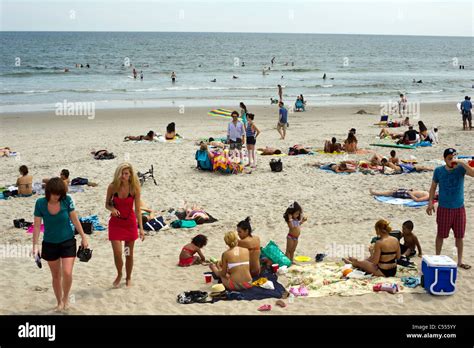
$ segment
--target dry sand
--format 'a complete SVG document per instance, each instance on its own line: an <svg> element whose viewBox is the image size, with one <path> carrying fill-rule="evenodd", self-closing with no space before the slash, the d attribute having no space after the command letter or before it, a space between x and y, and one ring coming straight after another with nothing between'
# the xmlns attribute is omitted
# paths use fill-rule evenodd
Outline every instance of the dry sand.
<svg viewBox="0 0 474 348"><path fill-rule="evenodd" d="M271 158L258 156L258 167L252 174L224 175L196 171L194 158L196 138L225 135L227 119L207 117L208 108L186 108L182 114L176 109L99 110L93 120L79 116L56 116L51 112L24 114L4 114L0 116L2 146L8 146L21 154L15 158L0 158L0 184L15 183L20 164L27 164L35 181L55 175L63 168L69 168L72 177L82 176L99 183L98 188L87 187L84 193L72 194L80 215L98 214L103 225L107 225L109 213L104 207L106 188L117 165L129 157L136 170L145 171L154 163L158 187L147 181L143 188L142 196L156 210L180 207L185 201L198 203L220 221L189 230L171 229L137 242L135 253L134 288L110 289L116 273L106 231L94 233L89 239L94 256L89 263L76 262L72 292L75 302L70 314L259 314L256 309L263 303L272 303L276 300L242 302L222 302L205 305L181 305L176 302L177 293L189 290L208 290L202 273L209 269L203 266L180 268L176 266L180 249L197 233L205 233L210 239L204 250L206 257L218 257L225 249L223 233L235 229L236 223L251 215L255 232L265 245L270 239L276 241L284 251L287 231L282 215L290 200L299 201L310 220L304 225L296 254L313 256L318 252L325 252L331 243L348 246L367 244L374 233L373 226L377 219L386 217L397 229L405 219L412 219L425 254L433 254L436 229L435 217L428 217L424 209L403 208L376 202L369 194L369 189L387 189L399 187L429 189L432 173L391 176L354 174L345 176L329 174L305 165L317 161L330 161L343 158L321 155L283 158L285 170L281 173L271 173L268 163ZM312 107L305 113L290 114L287 140L281 141L276 130L277 108L273 106L249 108L256 114L256 123L262 132L257 145L278 147L285 150L297 143L321 148L324 140L334 136L343 141L350 127L356 127L360 148L370 148L386 155L390 149L369 147L380 129L372 124L378 120L379 106L366 106ZM384 293L349 297L297 298L294 303L283 309L275 306L269 314L473 314L472 291L474 271L459 270L456 295L435 297L425 294L405 294L402 303L397 297ZM56 303L46 262L40 271L31 258L0 258L0 314L49 314ZM460 117L452 104L421 104L421 118L429 128L439 126L441 144L436 147L397 151L402 159L414 154L421 163L436 166L428 160L441 160L444 148L454 146L463 154L474 154L473 132L462 132ZM31 221L36 196L0 201L0 245L31 245L31 235L12 227L12 220L21 217ZM142 134L151 129L163 134L167 122L176 121L178 133L185 137L182 143L161 143L137 144L121 142L125 135ZM465 241L465 263L473 264L473 211L474 183L472 178L465 177L465 203L469 221ZM108 161L95 161L89 153L93 149L107 149L117 155L116 159ZM443 253L454 258L454 240L452 234L445 242ZM349 155L355 159L368 159L369 155ZM355 115L362 108L374 114Z"/></svg>

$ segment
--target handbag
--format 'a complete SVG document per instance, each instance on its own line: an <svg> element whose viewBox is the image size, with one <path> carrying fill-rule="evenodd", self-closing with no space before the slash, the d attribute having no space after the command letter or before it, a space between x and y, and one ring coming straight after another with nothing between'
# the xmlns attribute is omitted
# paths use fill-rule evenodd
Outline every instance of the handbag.
<svg viewBox="0 0 474 348"><path fill-rule="evenodd" d="M273 159L270 161L270 165L271 171L276 172L281 172L283 167L283 164L280 159L276 160L277 159Z"/></svg>

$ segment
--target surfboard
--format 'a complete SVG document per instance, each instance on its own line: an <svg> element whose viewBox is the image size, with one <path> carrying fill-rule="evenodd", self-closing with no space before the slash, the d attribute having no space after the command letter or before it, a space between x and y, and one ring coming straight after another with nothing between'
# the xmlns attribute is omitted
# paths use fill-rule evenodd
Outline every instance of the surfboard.
<svg viewBox="0 0 474 348"><path fill-rule="evenodd" d="M372 146L389 147L395 148L412 149L416 149L416 147L408 145L398 144L369 144Z"/></svg>
<svg viewBox="0 0 474 348"><path fill-rule="evenodd" d="M231 114L232 112L231 110L223 109L215 109L208 112L209 117L210 116L227 118L231 118ZM241 119L240 115L239 118L240 119Z"/></svg>

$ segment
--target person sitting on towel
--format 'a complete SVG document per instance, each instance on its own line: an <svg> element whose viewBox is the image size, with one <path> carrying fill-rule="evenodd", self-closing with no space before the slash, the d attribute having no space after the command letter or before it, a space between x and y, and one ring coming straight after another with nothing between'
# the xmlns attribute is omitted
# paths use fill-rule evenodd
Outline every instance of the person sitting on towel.
<svg viewBox="0 0 474 348"><path fill-rule="evenodd" d="M339 142L338 144L337 141L335 137L334 137L330 140L332 141L325 141L324 150L325 153L331 153L338 152L342 152L342 146Z"/></svg>
<svg viewBox="0 0 474 348"><path fill-rule="evenodd" d="M168 124L166 129L165 138L167 140L173 140L176 136L175 123L173 122L169 124Z"/></svg>
<svg viewBox="0 0 474 348"><path fill-rule="evenodd" d="M138 141L145 140L149 141L153 141L156 134L154 131L150 130L147 134L148 135L130 136L126 136L124 139L124 141L130 141L128 140Z"/></svg>
<svg viewBox="0 0 474 348"><path fill-rule="evenodd" d="M28 169L26 165L22 165L21 167L20 165L19 171L21 175L17 180L16 185L18 188L18 195L23 197L30 196L33 194L32 186L33 182L33 178L32 175L28 175Z"/></svg>

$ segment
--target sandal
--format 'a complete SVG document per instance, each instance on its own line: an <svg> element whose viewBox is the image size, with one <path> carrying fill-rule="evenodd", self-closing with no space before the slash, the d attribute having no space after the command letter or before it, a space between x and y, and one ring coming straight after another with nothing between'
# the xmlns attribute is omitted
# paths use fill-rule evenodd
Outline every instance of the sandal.
<svg viewBox="0 0 474 348"><path fill-rule="evenodd" d="M272 307L270 306L272 305L266 304L261 306L258 309L258 311L270 311Z"/></svg>
<svg viewBox="0 0 474 348"><path fill-rule="evenodd" d="M300 292L299 291L296 287L292 287L291 289L290 287L289 293L294 295L295 297L300 296Z"/></svg>
<svg viewBox="0 0 474 348"><path fill-rule="evenodd" d="M287 307L287 304L282 300L277 300L276 303L276 305L281 306L279 307L283 308Z"/></svg>
<svg viewBox="0 0 474 348"><path fill-rule="evenodd" d="M309 293L307 288L303 285L302 284L299 288L299 295L302 296L308 296Z"/></svg>
<svg viewBox="0 0 474 348"><path fill-rule="evenodd" d="M461 264L457 267L467 270L471 269L471 266L467 264Z"/></svg>

